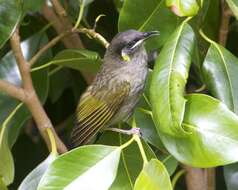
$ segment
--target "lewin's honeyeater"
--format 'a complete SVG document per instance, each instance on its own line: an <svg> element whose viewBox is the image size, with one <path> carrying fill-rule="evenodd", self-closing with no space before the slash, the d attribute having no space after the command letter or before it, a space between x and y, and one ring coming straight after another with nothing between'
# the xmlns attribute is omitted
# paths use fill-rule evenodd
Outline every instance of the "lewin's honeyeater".
<svg viewBox="0 0 238 190"><path fill-rule="evenodd" d="M112 40L105 54L101 68L91 85L87 88L86 92L82 95L79 103L77 107L76 118L77 122L75 127L73 129L71 138L74 146L77 146L88 143L96 133L105 127L115 124L115 123L127 120L131 115L135 106L139 99L144 87L146 78L148 72L147 63L147 54L143 44L144 41L150 37L159 33L157 31L147 32L141 32L133 30L129 30L117 34Z"/></svg>

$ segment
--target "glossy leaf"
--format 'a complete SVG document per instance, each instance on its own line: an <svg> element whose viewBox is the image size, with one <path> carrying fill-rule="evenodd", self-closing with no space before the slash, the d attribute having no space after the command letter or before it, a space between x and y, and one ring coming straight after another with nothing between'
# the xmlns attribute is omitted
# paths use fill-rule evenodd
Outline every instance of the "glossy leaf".
<svg viewBox="0 0 238 190"><path fill-rule="evenodd" d="M21 1L17 0L0 0L0 48L3 46L10 37L14 30L16 26L19 22L21 18L22 10L22 6Z"/></svg>
<svg viewBox="0 0 238 190"><path fill-rule="evenodd" d="M56 64L60 66L64 66L67 67L81 71L86 71L92 73L96 73L99 69L101 63L101 59L97 53L95 52L83 49L80 50L68 49L62 51L55 56L51 63Z"/></svg>
<svg viewBox="0 0 238 190"><path fill-rule="evenodd" d="M135 29L141 31L149 31L156 30L160 31L160 35L157 39L156 37L152 39L146 43L149 49L156 49L162 46L166 42L170 35L175 29L179 22L178 18L167 8L165 4L165 0L152 0L148 1L140 0L125 0L122 8L120 12L119 20L118 25L119 31L123 31L131 29Z"/></svg>
<svg viewBox="0 0 238 190"><path fill-rule="evenodd" d="M198 94L194 94L186 96L187 101L185 114L183 124L184 129L187 131L187 135L182 137L174 137L170 135L160 132L161 139L168 150L176 159L183 163L196 167L212 167L222 165L224 165L238 161L238 117L226 107L226 105L222 103L218 100L206 95Z"/></svg>
<svg viewBox="0 0 238 190"><path fill-rule="evenodd" d="M191 56L193 51L195 36L193 31L191 27L184 21L178 28L171 36L165 45L157 58L155 67L152 76L150 91L150 97L154 119L155 124L158 131L166 133L173 135L177 135L181 136L184 132L185 133L181 126L184 117L185 105L184 90L187 80L189 69L191 62Z"/></svg>
<svg viewBox="0 0 238 190"><path fill-rule="evenodd" d="M111 185L116 177L117 169L119 162L121 151L119 147L106 146L100 145L91 145L87 146L83 146L75 149L58 157L51 165L46 172L41 180L37 190L46 190L48 189L53 190L59 189L72 190L77 189L86 190L90 189L107 190Z"/></svg>
<svg viewBox="0 0 238 190"><path fill-rule="evenodd" d="M231 164L224 167L224 173L225 181L227 188L227 190L238 190L238 165L236 162L235 164Z"/></svg>
<svg viewBox="0 0 238 190"><path fill-rule="evenodd" d="M40 164L26 176L26 177L22 182L19 187L18 190L36 190L41 179L43 175L49 166L56 158L56 156L52 154L48 156L46 160L45 160Z"/></svg>
<svg viewBox="0 0 238 190"><path fill-rule="evenodd" d="M8 190L2 179L2 176L0 179L0 189L3 190Z"/></svg>
<svg viewBox="0 0 238 190"><path fill-rule="evenodd" d="M203 69L204 76L207 87L212 94L216 97L222 101L233 111L238 114L238 90L237 83L238 79L237 75L238 71L238 59L227 50L214 42L210 47L208 51L202 67Z"/></svg>
<svg viewBox="0 0 238 190"><path fill-rule="evenodd" d="M143 161L140 155L140 151L135 141L131 145L122 150L121 155L121 157L118 169L117 175L115 180L110 188L110 190L119 190L123 189L127 190L131 190L133 189L133 185L139 173L143 167ZM128 141L131 137L117 133L108 131L105 131L97 143L108 145L119 146ZM146 153L147 158L149 159L156 158L155 154L153 152L147 144L143 142L143 146Z"/></svg>
<svg viewBox="0 0 238 190"><path fill-rule="evenodd" d="M226 0L227 3L234 14L236 18L237 20L238 18L238 1L236 0Z"/></svg>
<svg viewBox="0 0 238 190"><path fill-rule="evenodd" d="M181 16L193 16L197 14L201 6L201 2L200 2L196 0L166 0L166 5L171 8L171 9L176 15Z"/></svg>
<svg viewBox="0 0 238 190"><path fill-rule="evenodd" d="M172 187L169 176L166 170L166 169L161 162L155 159L152 159L146 164L141 172L138 177L135 184L134 190L159 190L157 189L166 190L172 190Z"/></svg>

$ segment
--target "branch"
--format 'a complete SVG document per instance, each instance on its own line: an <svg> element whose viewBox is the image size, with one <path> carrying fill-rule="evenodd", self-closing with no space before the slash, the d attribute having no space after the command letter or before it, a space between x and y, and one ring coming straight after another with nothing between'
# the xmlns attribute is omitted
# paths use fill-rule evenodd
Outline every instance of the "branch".
<svg viewBox="0 0 238 190"><path fill-rule="evenodd" d="M0 91L4 92L10 96L15 98L21 101L24 101L25 99L25 94L23 89L16 86L6 81L2 80L0 80Z"/></svg>
<svg viewBox="0 0 238 190"><path fill-rule="evenodd" d="M207 190L207 189L204 176L204 170L199 168L195 168L188 166L183 166L186 171L186 174L185 178L187 187L187 190Z"/></svg>
<svg viewBox="0 0 238 190"><path fill-rule="evenodd" d="M232 13L227 4L224 0L222 0L221 3L222 12L221 13L221 23L219 31L219 43L224 46L226 45L227 37L229 30L229 22L232 15Z"/></svg>
<svg viewBox="0 0 238 190"><path fill-rule="evenodd" d="M30 111L35 121L41 135L45 141L50 150L51 146L49 138L46 132L47 128L51 128L54 134L57 145L57 149L58 149L60 153L66 152L67 150L66 146L63 143L57 135L50 120L46 114L45 110L44 110L38 97L33 86L32 81L30 70L30 66L26 61L24 58L21 47L20 46L20 37L18 33L18 29L17 28L10 39L10 42L12 50L17 62L20 73L22 78L23 85L23 89L25 96L23 103L24 102Z"/></svg>

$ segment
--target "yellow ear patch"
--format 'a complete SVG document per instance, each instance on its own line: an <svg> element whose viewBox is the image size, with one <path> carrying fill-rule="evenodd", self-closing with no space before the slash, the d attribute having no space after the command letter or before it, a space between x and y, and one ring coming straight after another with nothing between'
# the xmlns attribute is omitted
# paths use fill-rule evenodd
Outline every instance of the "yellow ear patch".
<svg viewBox="0 0 238 190"><path fill-rule="evenodd" d="M122 53L122 56L123 60L127 62L131 60L130 59L129 55L125 54Z"/></svg>

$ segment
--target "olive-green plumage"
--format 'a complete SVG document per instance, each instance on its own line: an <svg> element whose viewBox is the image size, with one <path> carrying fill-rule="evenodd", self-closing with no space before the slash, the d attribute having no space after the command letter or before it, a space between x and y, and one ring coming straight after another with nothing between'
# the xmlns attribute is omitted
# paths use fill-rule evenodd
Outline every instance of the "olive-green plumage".
<svg viewBox="0 0 238 190"><path fill-rule="evenodd" d="M133 111L133 109L138 101L143 89L148 71L147 64L147 54L143 44L144 40L153 35L158 34L158 32L140 32L133 30L128 30L128 31L117 34L111 42L105 54L102 66L91 85L87 89L85 93L83 94L77 107L76 116L77 123L72 132L72 136L71 137L73 145L76 146L89 143L89 142L95 134L103 128L121 121L124 121L129 118Z"/></svg>

